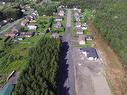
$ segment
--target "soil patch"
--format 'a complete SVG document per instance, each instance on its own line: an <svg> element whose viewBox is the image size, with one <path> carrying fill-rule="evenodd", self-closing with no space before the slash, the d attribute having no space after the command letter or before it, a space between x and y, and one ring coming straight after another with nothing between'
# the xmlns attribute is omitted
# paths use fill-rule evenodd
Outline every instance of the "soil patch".
<svg viewBox="0 0 127 95"><path fill-rule="evenodd" d="M127 78L125 76L125 70L123 68L122 63L119 58L111 48L102 37L99 33L98 35L98 32L93 23L90 23L89 26L89 31L91 31L95 39L96 47L96 48L100 50L102 53L103 54L107 69L106 67L106 77L109 84L111 88L114 95L127 95Z"/></svg>

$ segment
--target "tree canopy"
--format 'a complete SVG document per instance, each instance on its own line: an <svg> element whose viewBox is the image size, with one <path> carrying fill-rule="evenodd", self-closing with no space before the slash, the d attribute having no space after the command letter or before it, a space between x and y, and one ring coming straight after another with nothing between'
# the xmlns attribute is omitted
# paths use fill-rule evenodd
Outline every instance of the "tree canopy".
<svg viewBox="0 0 127 95"><path fill-rule="evenodd" d="M56 95L57 91L58 82L57 77L58 70L59 66L59 55L61 43L60 40L46 37L47 38L42 38L37 44L37 45L29 50L29 63L26 67L21 74L20 79L19 77L18 84L16 86L14 93L14 95Z"/></svg>

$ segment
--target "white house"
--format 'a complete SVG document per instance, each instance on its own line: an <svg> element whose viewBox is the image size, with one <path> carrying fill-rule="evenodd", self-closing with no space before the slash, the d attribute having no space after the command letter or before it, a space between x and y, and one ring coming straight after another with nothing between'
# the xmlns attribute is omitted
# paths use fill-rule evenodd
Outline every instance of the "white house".
<svg viewBox="0 0 127 95"><path fill-rule="evenodd" d="M37 26L35 25L29 25L27 26L29 30L36 30L37 28Z"/></svg>
<svg viewBox="0 0 127 95"><path fill-rule="evenodd" d="M88 29L88 25L85 23L81 25L81 26L83 30L87 30Z"/></svg>
<svg viewBox="0 0 127 95"><path fill-rule="evenodd" d="M55 21L63 21L63 18L56 18Z"/></svg>
<svg viewBox="0 0 127 95"><path fill-rule="evenodd" d="M89 29L85 26L82 26L83 31L84 30L85 30Z"/></svg>

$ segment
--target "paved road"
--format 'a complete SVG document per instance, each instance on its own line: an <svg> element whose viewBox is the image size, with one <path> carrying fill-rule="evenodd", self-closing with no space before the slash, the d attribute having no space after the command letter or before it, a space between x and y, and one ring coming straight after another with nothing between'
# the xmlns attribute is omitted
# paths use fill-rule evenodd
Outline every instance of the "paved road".
<svg viewBox="0 0 127 95"><path fill-rule="evenodd" d="M18 24L18 23L24 19L24 18L25 17L21 18L11 23L9 23L1 28L0 31L0 35L4 33L5 32L6 32L14 26ZM31 9L28 13L28 15L32 13L33 12L35 11Z"/></svg>
<svg viewBox="0 0 127 95"><path fill-rule="evenodd" d="M75 83L74 70L74 66L72 56L72 50L71 41L72 37L71 30L71 10L68 10L67 17L66 32L63 38L63 49L62 49L63 51L62 56L66 58L62 58L61 64L62 64L61 68L60 79L62 82L60 82L60 84L59 95L75 95Z"/></svg>
<svg viewBox="0 0 127 95"><path fill-rule="evenodd" d="M19 19L12 23L7 24L7 26L2 28L0 31L0 35L1 34L12 28L12 27L20 22L23 18L22 18L20 19Z"/></svg>

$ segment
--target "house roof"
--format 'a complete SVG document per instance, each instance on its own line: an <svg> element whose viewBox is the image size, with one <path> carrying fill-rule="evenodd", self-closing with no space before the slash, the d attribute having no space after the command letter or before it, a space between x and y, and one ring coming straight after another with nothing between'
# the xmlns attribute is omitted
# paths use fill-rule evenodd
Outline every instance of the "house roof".
<svg viewBox="0 0 127 95"><path fill-rule="evenodd" d="M21 26L19 25L17 25L13 27L12 30L12 31L15 30L20 30L21 28Z"/></svg>
<svg viewBox="0 0 127 95"><path fill-rule="evenodd" d="M98 58L98 56L97 52L95 48L82 48L79 50L86 52L87 52L87 57L91 57Z"/></svg>
<svg viewBox="0 0 127 95"><path fill-rule="evenodd" d="M58 23L54 24L54 28L55 27L57 28L62 27L62 23L60 22L56 22Z"/></svg>
<svg viewBox="0 0 127 95"><path fill-rule="evenodd" d="M20 36L34 36L35 34L35 32L20 32Z"/></svg>
<svg viewBox="0 0 127 95"><path fill-rule="evenodd" d="M94 38L90 35L86 35L85 38L86 39L92 39Z"/></svg>
<svg viewBox="0 0 127 95"><path fill-rule="evenodd" d="M78 21L78 23L77 21L75 25L78 26L76 25L81 25L81 22Z"/></svg>
<svg viewBox="0 0 127 95"><path fill-rule="evenodd" d="M18 32L15 31L11 31L13 32L7 32L4 34L16 34Z"/></svg>
<svg viewBox="0 0 127 95"><path fill-rule="evenodd" d="M63 19L65 18L61 16L57 16L56 20L57 19Z"/></svg>
<svg viewBox="0 0 127 95"><path fill-rule="evenodd" d="M81 40L85 41L84 35L79 35L78 38L79 41L83 41Z"/></svg>
<svg viewBox="0 0 127 95"><path fill-rule="evenodd" d="M76 30L78 32L83 32L83 29L81 27L77 27Z"/></svg>

